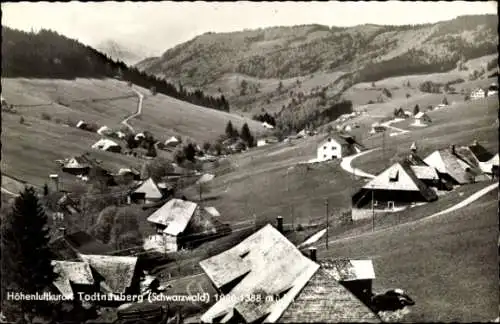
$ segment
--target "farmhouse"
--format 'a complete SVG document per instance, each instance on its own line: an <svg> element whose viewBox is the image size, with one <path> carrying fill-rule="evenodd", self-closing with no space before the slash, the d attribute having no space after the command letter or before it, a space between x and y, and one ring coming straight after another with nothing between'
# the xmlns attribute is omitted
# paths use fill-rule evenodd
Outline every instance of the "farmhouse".
<svg viewBox="0 0 500 324"><path fill-rule="evenodd" d="M82 254L107 254L113 251L113 248L97 240L86 232L80 231L66 235L63 230L63 234L49 243L49 247L52 252L58 259L65 260L73 260L77 258Z"/></svg>
<svg viewBox="0 0 500 324"><path fill-rule="evenodd" d="M262 323L339 322L354 321L368 321L379 322L377 316L351 293L336 281L334 277L318 264L305 256L275 228L269 224L227 251L200 262L201 267L210 279L219 293L228 294L236 298L224 298L219 300L201 316L201 321L206 323L215 322ZM251 300L243 297L253 295L261 299Z"/></svg>
<svg viewBox="0 0 500 324"><path fill-rule="evenodd" d="M476 89L475 89L471 92L470 97L472 99L486 98L486 94L484 90L480 88Z"/></svg>
<svg viewBox="0 0 500 324"><path fill-rule="evenodd" d="M85 121L81 120L76 124L76 127L82 129L86 129L88 125Z"/></svg>
<svg viewBox="0 0 500 324"><path fill-rule="evenodd" d="M428 202L437 200L437 196L435 192L422 182L417 176L408 162L404 161L396 163L377 176L361 188L352 198L352 204L353 208L371 207L372 199L374 208L385 210L391 210L397 207L406 206L416 202Z"/></svg>
<svg viewBox="0 0 500 324"><path fill-rule="evenodd" d="M115 142L109 139L101 139L92 145L92 148L110 152L120 153L121 151L121 147Z"/></svg>
<svg viewBox="0 0 500 324"><path fill-rule="evenodd" d="M347 156L360 152L363 148L363 146L355 141L354 137L349 135L339 134L331 134L324 140L318 145L317 152L317 161L324 161L337 158L340 159Z"/></svg>
<svg viewBox="0 0 500 324"><path fill-rule="evenodd" d="M87 159L83 156L76 156L71 158L64 164L62 168L63 172L66 172L75 175L87 175L91 169L91 165Z"/></svg>
<svg viewBox="0 0 500 324"><path fill-rule="evenodd" d="M467 147L471 152L477 161L479 167L483 173L488 174L492 174L495 166L498 168L499 161L498 154L494 155L488 151L481 145L476 141L471 145Z"/></svg>
<svg viewBox="0 0 500 324"><path fill-rule="evenodd" d="M418 112L414 117L414 121L413 126L426 126L433 121L431 119L425 112Z"/></svg>
<svg viewBox="0 0 500 324"><path fill-rule="evenodd" d="M494 83L490 85L487 90L487 96L491 96L499 94L498 93L498 84Z"/></svg>
<svg viewBox="0 0 500 324"><path fill-rule="evenodd" d="M274 126L266 122L264 122L263 121L262 126L268 129L274 129Z"/></svg>
<svg viewBox="0 0 500 324"><path fill-rule="evenodd" d="M137 257L124 256L94 255L83 254L79 257L85 262L88 263L93 271L93 276L99 283L101 292L120 295L121 294L132 294L138 292L140 280L140 273L137 268Z"/></svg>
<svg viewBox="0 0 500 324"><path fill-rule="evenodd" d="M450 149L444 149L438 150L432 153L424 159L425 163L436 169L440 177L446 181L456 185L471 183L476 181L483 180L484 177L481 177L481 171L476 167L467 163L462 150L462 154L458 153L453 144Z"/></svg>
<svg viewBox="0 0 500 324"><path fill-rule="evenodd" d="M131 201L136 203L140 201L147 203L154 203L162 200L164 196L162 191L157 184L151 177L141 183L135 190L134 189L130 195Z"/></svg>
<svg viewBox="0 0 500 324"><path fill-rule="evenodd" d="M370 134L381 133L385 132L387 128L379 123L374 123L373 122L372 127L370 131Z"/></svg>
<svg viewBox="0 0 500 324"><path fill-rule="evenodd" d="M154 245L153 240L157 242L161 250L173 251L177 251L183 248L187 248L191 246L193 241L197 241L209 238L219 234L224 226L216 220L204 209L197 204L193 202L176 199L171 199L146 219L156 227L157 235L150 237L148 244Z"/></svg>
<svg viewBox="0 0 500 324"><path fill-rule="evenodd" d="M357 322L372 323L381 322L380 318L367 306L370 301L372 289L372 281L375 277L372 260L333 260L320 260L320 267L317 271L284 312L277 323L336 323Z"/></svg>
<svg viewBox="0 0 500 324"><path fill-rule="evenodd" d="M165 141L164 145L168 147L176 147L180 142L180 140L174 136L171 137Z"/></svg>
<svg viewBox="0 0 500 324"><path fill-rule="evenodd" d="M273 137L268 137L266 138L258 139L257 144L258 147L263 146L270 144L274 144L279 142L277 138Z"/></svg>
<svg viewBox="0 0 500 324"><path fill-rule="evenodd" d="M53 284L57 291L67 299L78 299L78 292L89 293L96 291L95 283L89 263L78 261L60 261L54 260L52 263L54 271L57 275L56 279L54 280Z"/></svg>
<svg viewBox="0 0 500 324"><path fill-rule="evenodd" d="M100 127L97 131L98 134L102 136L111 135L113 132L111 128L110 130L110 128L106 126L101 126L103 127Z"/></svg>

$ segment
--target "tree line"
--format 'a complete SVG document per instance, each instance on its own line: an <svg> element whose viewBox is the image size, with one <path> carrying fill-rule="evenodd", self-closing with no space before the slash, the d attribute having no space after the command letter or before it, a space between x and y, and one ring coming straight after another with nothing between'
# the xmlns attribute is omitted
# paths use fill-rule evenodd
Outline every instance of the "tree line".
<svg viewBox="0 0 500 324"><path fill-rule="evenodd" d="M229 104L223 95L215 97L204 94L201 90L187 91L179 84L179 89L173 84L161 78L144 73L133 67L129 67L121 61L115 61L106 55L89 46L84 45L77 41L66 37L50 30L42 29L38 32L26 32L13 29L3 26L2 31L2 77L50 78L73 79L78 77L89 78L110 78L117 77L142 87L150 89L155 93L160 93L198 105L218 110L229 112Z"/></svg>

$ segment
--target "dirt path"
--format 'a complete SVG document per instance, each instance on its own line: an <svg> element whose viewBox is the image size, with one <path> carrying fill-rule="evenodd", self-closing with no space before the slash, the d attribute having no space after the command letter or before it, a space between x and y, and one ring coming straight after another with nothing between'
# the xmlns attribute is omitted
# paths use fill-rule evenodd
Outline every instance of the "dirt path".
<svg viewBox="0 0 500 324"><path fill-rule="evenodd" d="M411 132L410 131L394 127L395 126L391 126L392 123L396 123L397 122L402 121L402 119L394 119L381 124L381 125L385 127L393 130L397 132L395 133L390 133L389 136L395 136L407 133Z"/></svg>
<svg viewBox="0 0 500 324"><path fill-rule="evenodd" d="M377 148L361 152L357 154L343 158L340 165L342 169L349 173L354 174L352 175L368 178L374 178L375 176L371 174L365 172L359 169L352 168L351 165L352 161L357 158L361 156L372 152L378 150L380 150L380 148Z"/></svg>
<svg viewBox="0 0 500 324"><path fill-rule="evenodd" d="M135 89L131 89L137 94L139 100L138 102L137 111L133 114L125 118L121 123L127 127L134 133L135 133L135 131L133 127L129 124L128 123L129 120L138 116L142 113L142 105L144 97L144 96L142 93Z"/></svg>
<svg viewBox="0 0 500 324"><path fill-rule="evenodd" d="M16 194L6 189L5 190L2 186L1 191L1 192L5 193L14 197L16 197L19 195L17 194Z"/></svg>

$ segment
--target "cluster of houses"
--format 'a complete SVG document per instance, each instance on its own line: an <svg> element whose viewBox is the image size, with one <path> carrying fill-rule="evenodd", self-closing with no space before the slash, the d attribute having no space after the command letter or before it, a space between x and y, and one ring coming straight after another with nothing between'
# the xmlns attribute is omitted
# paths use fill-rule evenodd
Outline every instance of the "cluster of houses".
<svg viewBox="0 0 500 324"><path fill-rule="evenodd" d="M316 159L315 159L310 162L322 162L337 159L341 159L347 156L355 154L361 152L364 148L364 146L358 142L356 140L353 136L343 133L338 132L330 134L318 144L317 153Z"/></svg>
<svg viewBox="0 0 500 324"><path fill-rule="evenodd" d="M451 190L456 186L488 180L494 177L498 177L498 153L494 156L476 141L472 145L459 147L454 145L434 151L424 159L420 158L416 152L416 146L413 142L410 154L400 161L394 164L369 181L352 196L352 219L357 220L372 217L371 212L389 212L401 210L417 204L435 201L441 193Z"/></svg>
<svg viewBox="0 0 500 324"><path fill-rule="evenodd" d="M232 298L219 298L199 319L204 323L322 323L345 322L383 322L377 313L388 305L377 308L374 302L380 298L372 292L372 281L376 278L372 260L328 259L317 260L316 248L309 248L309 254L304 254L282 234L282 228L279 221L276 228L269 224L228 250L200 262L201 267L212 283L218 294L224 294ZM406 305L415 304L408 296ZM400 306L402 298L403 292L397 299Z"/></svg>
<svg viewBox="0 0 500 324"><path fill-rule="evenodd" d="M496 95L498 94L498 86L496 83L492 83L487 89L479 88L473 89L470 94L470 98L473 99L478 99Z"/></svg>

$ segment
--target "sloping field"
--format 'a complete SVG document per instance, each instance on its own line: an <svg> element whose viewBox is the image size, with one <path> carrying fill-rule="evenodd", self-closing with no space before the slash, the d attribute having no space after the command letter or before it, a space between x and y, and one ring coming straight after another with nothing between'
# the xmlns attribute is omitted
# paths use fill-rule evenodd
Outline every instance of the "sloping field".
<svg viewBox="0 0 500 324"><path fill-rule="evenodd" d="M498 234L497 199L498 191L495 190L467 207L439 217L411 224L394 227L389 231L371 233L344 241L330 242L328 251L322 245L318 250L318 259L326 257L373 258L377 278L374 282L374 291L380 291L392 288L404 288L417 304L410 308L411 312L401 321L408 322L483 322L490 321L498 316L498 302L499 298L498 281L498 255L497 246Z"/></svg>
<svg viewBox="0 0 500 324"><path fill-rule="evenodd" d="M22 114L40 116L43 111L63 120L70 118L76 122L80 119L111 127L119 125L120 121L137 110L137 98L125 82L112 79L99 80L93 79L60 80L44 79L17 79L2 79L2 94L9 104L20 105L32 105L47 104L47 106L27 107L15 107ZM230 120L239 130L246 121L251 129L256 135L267 131L260 123L231 114L198 106L160 94L152 96L149 90L133 86L145 95L143 106L143 115L138 119L131 120L130 124L139 131L149 130L159 139L164 140L173 135L190 138L201 144L205 141L213 141L224 132L226 124ZM58 101L62 104L51 104Z"/></svg>
<svg viewBox="0 0 500 324"><path fill-rule="evenodd" d="M56 173L60 175L62 183L70 185L77 180L74 176L63 174L55 160L82 154L89 151L92 157L102 161L102 166L115 173L119 168L128 167L140 168L142 160L124 155L105 152L91 149L91 145L101 137L97 134L80 130L76 128L68 127L48 121L41 120L37 117L25 116L25 124L20 124L18 115L2 113L2 132L1 136L2 146L2 155L1 168L2 174L21 179L31 184L41 187L45 182L50 184L49 174ZM62 189L70 189L66 187Z"/></svg>
<svg viewBox="0 0 500 324"><path fill-rule="evenodd" d="M498 98L490 97L485 99L481 99L463 103L458 103L449 107L428 112L432 122L429 126L424 128L410 127L409 125L413 120L392 124L396 127L411 131L408 133L396 136L385 136L385 157L383 149L360 157L352 162L352 166L370 173L377 173L389 166L393 157L408 154L411 143L416 141L418 148L418 154L424 158L433 151L440 148L445 148L452 144L459 145L467 145L476 140L493 153L498 152L498 126L495 122L498 115ZM383 141L381 134L377 134L362 140L368 147L382 147Z"/></svg>

